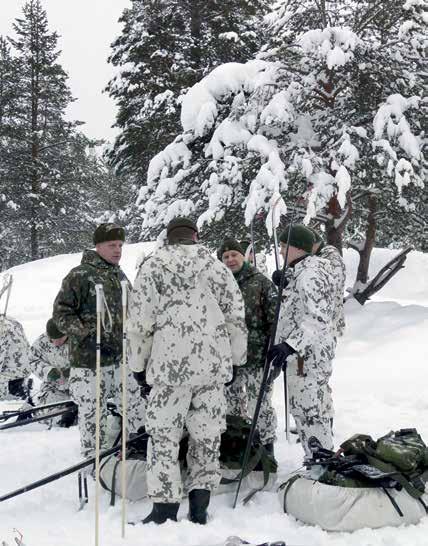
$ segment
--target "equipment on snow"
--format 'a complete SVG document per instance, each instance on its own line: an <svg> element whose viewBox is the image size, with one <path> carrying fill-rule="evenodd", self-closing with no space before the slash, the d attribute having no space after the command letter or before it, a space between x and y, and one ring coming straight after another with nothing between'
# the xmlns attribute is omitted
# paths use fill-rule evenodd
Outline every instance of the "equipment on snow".
<svg viewBox="0 0 428 546"><path fill-rule="evenodd" d="M351 531L365 527L374 528L417 523L424 515L428 514L428 496L425 492L425 485L428 480L428 449L416 429L402 429L395 432L391 432L375 441L368 435L357 434L342 444L339 452L335 453L322 448L314 451L313 458L306 462L307 471L303 473L296 473L280 486L279 495L284 511L306 523L321 526L324 530Z"/></svg>
<svg viewBox="0 0 428 546"><path fill-rule="evenodd" d="M7 494L0 496L0 503L24 493L35 489L59 479L94 464L96 458L95 456L86 459L72 466L29 484ZM100 460L113 454L121 450L122 446L119 444L100 453ZM138 442L145 435L139 434L128 441L128 446Z"/></svg>
<svg viewBox="0 0 428 546"><path fill-rule="evenodd" d="M237 502L242 481L248 466L251 447L253 442L263 397L272 382L274 371L270 371L271 363L266 356L262 380L251 425L251 428L244 454L242 469L235 495L233 506L235 509ZM276 305L274 322L273 322L267 354L272 347L275 341L281 304L282 296L284 285L285 276L287 269L287 262L289 246L289 240L287 244L280 285L279 287ZM288 387L286 381L286 375L284 371L286 407L286 422L287 440L289 440L289 420Z"/></svg>
<svg viewBox="0 0 428 546"><path fill-rule="evenodd" d="M5 430L19 427L42 421L50 420L56 417L63 416L73 412L73 416L71 417L74 420L77 415L78 407L74 404L72 404L71 407L54 412L34 417L28 417L32 414L31 410L26 411L26 417L18 416L17 421L11 423L7 423L0 426L0 430ZM66 425L70 427L70 424ZM65 424L62 426L66 426Z"/></svg>

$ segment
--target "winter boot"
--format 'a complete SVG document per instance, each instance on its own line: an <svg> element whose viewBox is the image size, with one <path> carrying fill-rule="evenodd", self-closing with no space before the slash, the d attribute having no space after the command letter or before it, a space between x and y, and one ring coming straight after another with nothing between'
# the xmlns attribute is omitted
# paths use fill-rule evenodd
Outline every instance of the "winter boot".
<svg viewBox="0 0 428 546"><path fill-rule="evenodd" d="M194 489L189 492L189 511L188 518L191 522L201 524L203 525L207 523L207 510L210 500L210 491L203 489Z"/></svg>
<svg viewBox="0 0 428 546"><path fill-rule="evenodd" d="M168 519L173 521L177 521L177 515L179 508L179 503L154 503L151 513L147 517L142 520L142 523L145 524L152 522L157 524L161 524L165 523Z"/></svg>

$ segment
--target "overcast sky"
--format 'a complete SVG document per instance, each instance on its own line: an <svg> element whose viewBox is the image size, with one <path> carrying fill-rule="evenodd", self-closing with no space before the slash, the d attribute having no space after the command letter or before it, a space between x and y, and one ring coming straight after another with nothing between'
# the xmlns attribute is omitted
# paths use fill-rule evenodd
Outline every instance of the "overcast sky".
<svg viewBox="0 0 428 546"><path fill-rule="evenodd" d="M59 61L69 76L69 85L76 100L69 109L68 114L69 119L77 119L87 123L81 128L91 138L104 138L112 140L116 131L110 128L115 119L116 110L114 102L102 91L114 72L112 66L107 63L107 58L110 52L110 43L120 34L121 28L118 20L124 8L131 5L131 0L40 0L47 13L50 32L55 31L60 35L58 48L63 51ZM16 17L21 17L25 0L0 0L0 35L13 35L12 25Z"/></svg>

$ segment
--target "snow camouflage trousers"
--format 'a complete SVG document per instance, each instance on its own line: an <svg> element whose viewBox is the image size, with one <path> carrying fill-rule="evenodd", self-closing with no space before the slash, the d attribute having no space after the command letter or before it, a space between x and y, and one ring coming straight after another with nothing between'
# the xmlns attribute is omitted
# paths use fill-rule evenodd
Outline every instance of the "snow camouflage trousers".
<svg viewBox="0 0 428 546"><path fill-rule="evenodd" d="M153 386L148 402L146 420L146 430L151 436L148 446L147 467L148 496L155 502L168 502L177 503L181 502L184 487L189 491L195 489L216 490L221 478L219 455L221 433L226 429L224 389L223 385L212 384L203 386L171 386L158 384ZM178 459L179 444L185 426L189 434L189 445L187 457L188 471L185 485L182 481Z"/></svg>
<svg viewBox="0 0 428 546"><path fill-rule="evenodd" d="M81 452L84 458L93 456L95 452L96 414L96 371L88 368L71 368L69 386L72 399L79 406L79 425ZM107 400L112 399L116 403L119 413L121 409L122 396L121 373L120 363L109 366L101 367L100 426L100 445L102 450L112 446L108 444L107 429ZM145 402L140 393L140 389L130 371L127 371L127 402L128 432L136 432L140 426L144 426Z"/></svg>
<svg viewBox="0 0 428 546"><path fill-rule="evenodd" d="M225 391L227 406L227 414L252 419L254 414L255 409L263 375L263 368L246 367L244 368L238 368L236 379L229 387L225 387ZM261 405L260 412L257 423L257 428L260 438L262 444L274 443L276 440L277 416L272 404L273 385L271 385L268 392L266 392Z"/></svg>
<svg viewBox="0 0 428 546"><path fill-rule="evenodd" d="M308 446L308 441L312 436L316 437L324 448L333 449L332 433L330 419L333 415L331 390L328 384L331 374L331 362L319 360L311 365L303 364L303 373L299 372L297 358L288 359L287 375L290 405L290 411L296 423L297 430L306 456L311 458L312 454Z"/></svg>
<svg viewBox="0 0 428 546"><path fill-rule="evenodd" d="M66 383L62 383L54 381L46 381L42 383L42 384L36 396L37 405L47 404L69 400L71 397L68 384L68 380Z"/></svg>

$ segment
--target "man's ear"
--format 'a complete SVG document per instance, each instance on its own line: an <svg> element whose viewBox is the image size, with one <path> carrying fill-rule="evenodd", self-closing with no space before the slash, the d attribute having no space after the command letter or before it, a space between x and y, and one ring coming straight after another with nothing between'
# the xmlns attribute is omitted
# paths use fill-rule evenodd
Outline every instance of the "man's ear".
<svg viewBox="0 0 428 546"><path fill-rule="evenodd" d="M198 242L199 239L198 234L197 232L193 232L192 239L192 241L197 242Z"/></svg>

